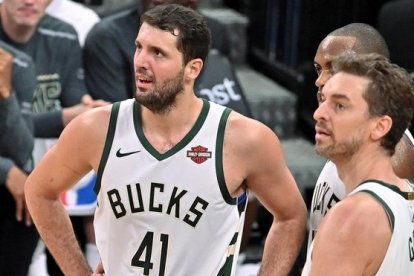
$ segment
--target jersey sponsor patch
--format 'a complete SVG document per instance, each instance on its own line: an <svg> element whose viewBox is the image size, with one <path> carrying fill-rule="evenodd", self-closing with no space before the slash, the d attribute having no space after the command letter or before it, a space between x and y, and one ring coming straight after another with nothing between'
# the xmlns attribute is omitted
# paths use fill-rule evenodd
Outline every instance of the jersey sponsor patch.
<svg viewBox="0 0 414 276"><path fill-rule="evenodd" d="M200 164L204 162L208 159L212 157L212 152L207 150L209 149L199 145L195 147L191 147L191 150L188 150L187 153L187 157L188 157L193 161L198 164Z"/></svg>

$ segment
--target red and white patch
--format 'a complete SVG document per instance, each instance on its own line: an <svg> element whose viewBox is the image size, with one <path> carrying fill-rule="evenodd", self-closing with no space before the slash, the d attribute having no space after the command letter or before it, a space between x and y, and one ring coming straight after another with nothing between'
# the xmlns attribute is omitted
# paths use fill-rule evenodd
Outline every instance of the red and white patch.
<svg viewBox="0 0 414 276"><path fill-rule="evenodd" d="M209 149L199 145L195 147L191 147L191 150L187 151L187 157L188 157L193 161L198 164L200 164L204 162L208 159L212 157L212 152L207 150Z"/></svg>

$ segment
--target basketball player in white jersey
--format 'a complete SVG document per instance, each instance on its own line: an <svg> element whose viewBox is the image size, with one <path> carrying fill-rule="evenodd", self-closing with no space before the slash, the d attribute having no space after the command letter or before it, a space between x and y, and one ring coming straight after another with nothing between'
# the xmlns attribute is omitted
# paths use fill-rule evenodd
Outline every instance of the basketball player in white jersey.
<svg viewBox="0 0 414 276"><path fill-rule="evenodd" d="M333 61L332 76L318 94L319 106L314 114L316 135L316 152L330 160L336 165L339 177L343 182L347 196L332 208L324 218L310 247L311 257L307 262L302 275L414 275L414 193L409 183L397 176L393 169L391 157L394 153L396 145L402 137L412 118L414 110L414 90L410 77L406 71L391 63L383 56L377 54L359 55L347 53Z"/></svg>
<svg viewBox="0 0 414 276"><path fill-rule="evenodd" d="M203 18L196 11L177 5L161 5L148 11L142 16L140 29L136 41L136 51L134 59L137 89L135 98L97 109L75 119L64 131L58 143L45 157L26 182L27 202L34 221L42 237L66 275L86 275L91 272L77 244L64 209L58 199L60 192L69 188L90 169L97 171L97 184L98 204L95 215L96 239L102 262L95 275L216 275L234 275L242 230L247 190L251 190L275 217L264 246L261 272L265 275L287 275L293 265L303 242L306 218L306 207L295 182L286 165L278 138L268 127L222 106L197 98L193 89L194 82L200 72L209 49L210 33Z"/></svg>
<svg viewBox="0 0 414 276"><path fill-rule="evenodd" d="M325 38L321 42L317 50L314 61L314 65L318 76L315 83L320 92L325 84L332 75L332 61L340 54L346 52L353 52L359 54L377 53L389 58L389 53L387 45L380 33L374 28L369 25L361 23L352 23L333 31ZM344 185L338 176L336 166L331 161L327 161L319 176L314 191L310 211L308 246L308 250L322 220L328 211L345 196L345 190ZM401 178L406 178L412 181L414 178L414 149L412 137L408 129L407 129L404 136L398 144L392 160L394 169ZM307 260L311 256L307 253Z"/></svg>

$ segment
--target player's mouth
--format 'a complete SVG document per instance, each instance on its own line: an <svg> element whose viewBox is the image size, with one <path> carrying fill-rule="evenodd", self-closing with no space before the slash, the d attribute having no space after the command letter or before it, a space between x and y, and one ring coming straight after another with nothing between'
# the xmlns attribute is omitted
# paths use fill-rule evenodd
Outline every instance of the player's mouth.
<svg viewBox="0 0 414 276"><path fill-rule="evenodd" d="M316 125L315 128L315 132L316 132L315 136L315 140L321 140L329 138L331 135L331 131L323 127Z"/></svg>
<svg viewBox="0 0 414 276"><path fill-rule="evenodd" d="M143 90L147 89L151 86L153 82L152 78L151 78L144 76L137 76L136 79L136 85L137 89Z"/></svg>

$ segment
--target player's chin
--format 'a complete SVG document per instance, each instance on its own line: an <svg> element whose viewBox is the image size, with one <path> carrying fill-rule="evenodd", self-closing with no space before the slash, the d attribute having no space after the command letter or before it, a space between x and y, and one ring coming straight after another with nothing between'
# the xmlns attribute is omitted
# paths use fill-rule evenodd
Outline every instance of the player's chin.
<svg viewBox="0 0 414 276"><path fill-rule="evenodd" d="M136 92L139 93L149 93L147 92L151 90L147 87L143 86L136 86Z"/></svg>
<svg viewBox="0 0 414 276"><path fill-rule="evenodd" d="M324 157L328 157L329 153L328 148L329 148L328 146L323 144L323 143L316 141L315 145L314 149L315 147L315 152L319 155Z"/></svg>

